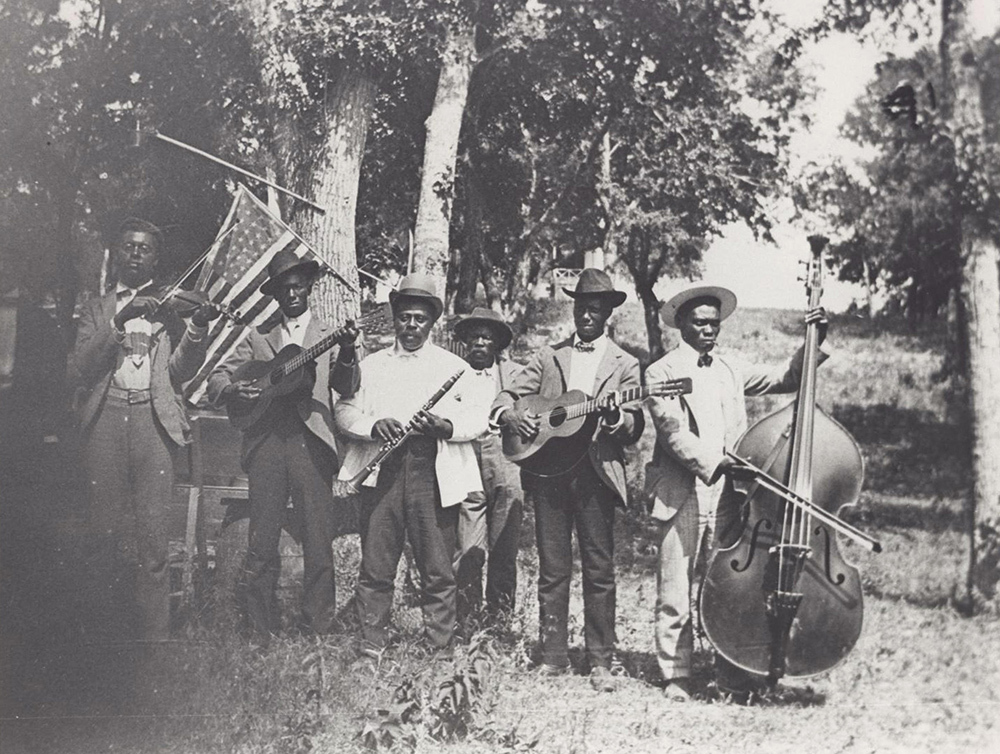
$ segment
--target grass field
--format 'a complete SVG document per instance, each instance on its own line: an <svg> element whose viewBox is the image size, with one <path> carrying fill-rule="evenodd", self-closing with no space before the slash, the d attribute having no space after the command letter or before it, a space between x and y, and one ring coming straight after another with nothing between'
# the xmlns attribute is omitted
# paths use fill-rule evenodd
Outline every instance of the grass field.
<svg viewBox="0 0 1000 754"><path fill-rule="evenodd" d="M850 520L881 539L886 549L879 556L841 545L862 572L867 614L860 643L840 666L815 678L791 680L753 706L740 706L718 697L705 666L694 703L667 703L655 686L652 626L655 557L640 494L642 471L654 440L649 430L629 456L633 505L616 523L620 690L598 696L582 674L552 679L535 677L528 665L537 630L534 539L530 510L522 533L519 606L512 631L499 636L485 630L460 647L453 663L435 664L419 646L419 611L400 598L394 616L401 637L378 665L357 661L350 632L320 641L289 634L264 654L252 652L236 637L224 597L188 622L187 640L166 645L80 646L73 615L80 601L73 505L52 516L33 496L41 487L4 492L2 653L3 713L0 752L350 752L366 750L484 752L536 751L541 752L1000 752L1000 616L992 609L964 619L950 605L968 557L961 505L969 483L965 435L948 406L948 384L935 381L945 341L942 329L912 334L896 323L835 319L829 337L836 355L821 368L820 403L854 435L863 449L867 468L864 492ZM801 341L800 313L754 310L737 312L724 326L722 344L754 362L773 363L788 357ZM522 358L540 343L567 332L568 308L549 304L538 311L531 337L516 344L515 357ZM639 310L625 308L614 322L616 340L644 359L645 341ZM350 596L357 556L356 536L338 540L340 603ZM574 662L582 673L582 603L577 576L570 613ZM783 403L781 398L751 400L751 419ZM287 618L292 621L296 596L292 588L284 594ZM697 662L710 663L708 647L700 643Z"/></svg>

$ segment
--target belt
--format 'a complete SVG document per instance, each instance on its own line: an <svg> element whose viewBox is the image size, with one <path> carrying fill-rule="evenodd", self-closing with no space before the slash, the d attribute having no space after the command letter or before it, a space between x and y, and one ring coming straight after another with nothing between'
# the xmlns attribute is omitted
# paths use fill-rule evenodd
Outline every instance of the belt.
<svg viewBox="0 0 1000 754"><path fill-rule="evenodd" d="M108 391L108 398L120 402L130 404L141 404L151 402L151 393L150 389L129 389L121 388L111 385Z"/></svg>

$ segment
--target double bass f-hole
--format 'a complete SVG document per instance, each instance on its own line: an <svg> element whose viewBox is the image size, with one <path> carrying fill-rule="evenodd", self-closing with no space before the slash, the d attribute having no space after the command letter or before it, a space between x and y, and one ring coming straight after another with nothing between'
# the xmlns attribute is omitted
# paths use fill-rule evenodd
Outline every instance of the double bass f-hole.
<svg viewBox="0 0 1000 754"><path fill-rule="evenodd" d="M751 566L758 547L764 544L764 536L762 532L763 529L769 530L773 529L773 525L772 521L766 518L762 518L757 521L752 530L751 537L751 546L747 554L746 562L741 566L738 558L733 559L730 564L731 568L736 572L741 572L745 571Z"/></svg>

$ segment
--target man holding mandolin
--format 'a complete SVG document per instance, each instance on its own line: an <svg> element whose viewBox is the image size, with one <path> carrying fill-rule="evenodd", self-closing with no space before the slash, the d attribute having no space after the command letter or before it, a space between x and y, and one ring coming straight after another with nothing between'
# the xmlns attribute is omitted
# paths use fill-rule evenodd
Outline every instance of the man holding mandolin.
<svg viewBox="0 0 1000 754"><path fill-rule="evenodd" d="M645 426L641 406L619 407L616 391L640 388L640 369L637 360L615 345L604 332L613 309L625 302L626 293L615 290L609 276L598 269L584 269L574 290L565 290L574 300L575 334L566 341L541 349L509 388L500 393L491 410L491 422L501 427L505 435L526 446L541 439L558 449L550 455L550 466L570 458L570 467L546 470L545 462L522 467L523 487L534 506L539 564L540 653L539 672L556 676L569 671L568 642L569 591L572 572L572 531L576 528L582 563L586 651L592 687L600 691L613 691L617 685L610 671L615 644L616 587L613 556L615 507L626 503L624 446L637 442ZM573 437L546 437L549 425L569 413L564 407L548 412L548 422L540 422L540 412L525 406L532 398L557 399L573 390L580 399L594 397L596 412Z"/></svg>
<svg viewBox="0 0 1000 754"><path fill-rule="evenodd" d="M278 314L248 334L231 356L213 371L208 382L208 396L215 404L227 404L231 418L242 417L243 439L241 462L248 475L250 510L249 541L244 579L245 609L252 640L265 646L281 626L275 596L280 569L279 542L289 497L301 524L304 571L303 615L305 628L319 635L331 632L335 617L335 579L332 546L335 510L331 490L332 479L339 467L330 402L330 390L348 395L358 388L354 342L358 333L352 322L338 332L310 312L309 297L320 266L317 261L298 258L292 251L280 250L268 264L268 278L260 287L261 293L275 297L279 306ZM281 378L273 390L263 388L260 380L251 378L259 367L267 374L274 362L288 363L288 356L305 362ZM305 361L302 356L318 345L330 348L337 343L340 348L328 357Z"/></svg>

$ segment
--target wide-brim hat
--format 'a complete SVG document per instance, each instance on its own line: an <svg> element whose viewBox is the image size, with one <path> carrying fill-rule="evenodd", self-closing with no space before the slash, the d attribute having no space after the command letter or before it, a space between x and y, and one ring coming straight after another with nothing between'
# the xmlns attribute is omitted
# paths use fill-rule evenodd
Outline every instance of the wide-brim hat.
<svg viewBox="0 0 1000 754"><path fill-rule="evenodd" d="M260 286L259 290L263 295L275 296L277 285L283 277L295 270L300 270L306 273L311 280L318 274L320 266L316 260L299 258L293 251L282 249L275 254L268 264L268 279Z"/></svg>
<svg viewBox="0 0 1000 754"><path fill-rule="evenodd" d="M676 294L661 306L660 313L664 322L668 327L677 328L676 318L679 311L690 301L703 298L715 299L719 303L720 313L720 320L724 320L735 311L737 304L737 297L733 292L725 288L717 286L702 286L688 288Z"/></svg>
<svg viewBox="0 0 1000 754"><path fill-rule="evenodd" d="M425 273L411 273L401 280L397 289L389 292L389 301L391 306L395 306L397 300L401 298L411 298L426 301L434 307L435 313L435 318L440 317L444 307L443 302L437 295L437 287L435 278Z"/></svg>
<svg viewBox="0 0 1000 754"><path fill-rule="evenodd" d="M583 295L599 296L610 301L612 306L616 307L624 303L627 297L626 293L615 289L610 277L604 271L594 268L587 268L582 270L577 280L576 288L572 290L566 288L562 290L569 296L575 299Z"/></svg>
<svg viewBox="0 0 1000 754"><path fill-rule="evenodd" d="M511 342L513 338L513 331L497 312L483 307L476 307L472 312L461 317L453 325L453 331L460 339L465 340L465 334L471 326L479 324L491 327L496 332L498 351L506 348Z"/></svg>

